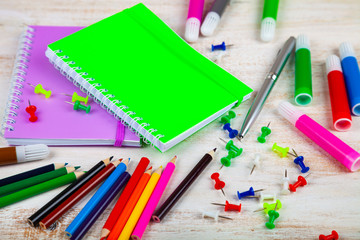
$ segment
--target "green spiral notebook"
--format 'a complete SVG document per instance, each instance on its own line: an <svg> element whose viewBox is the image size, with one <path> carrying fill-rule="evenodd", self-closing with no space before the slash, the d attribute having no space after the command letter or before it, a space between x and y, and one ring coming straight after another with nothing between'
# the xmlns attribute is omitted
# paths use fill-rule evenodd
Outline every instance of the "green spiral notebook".
<svg viewBox="0 0 360 240"><path fill-rule="evenodd" d="M193 49L153 13L141 3L96 23L49 45L46 54L50 61L71 81L117 118L133 130L147 142L163 152L180 142L220 116L233 107L238 105L249 97L252 91L249 87Z"/></svg>

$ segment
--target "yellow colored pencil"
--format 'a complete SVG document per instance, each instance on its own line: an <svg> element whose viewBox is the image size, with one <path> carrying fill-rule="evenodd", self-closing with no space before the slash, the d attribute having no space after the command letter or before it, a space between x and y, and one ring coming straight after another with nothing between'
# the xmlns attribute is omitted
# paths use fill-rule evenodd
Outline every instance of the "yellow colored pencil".
<svg viewBox="0 0 360 240"><path fill-rule="evenodd" d="M151 176L151 177L138 201L129 218L118 239L119 240L129 240L131 234L137 223L152 193L156 186L157 182L158 182L161 175L162 169L162 167L159 167Z"/></svg>

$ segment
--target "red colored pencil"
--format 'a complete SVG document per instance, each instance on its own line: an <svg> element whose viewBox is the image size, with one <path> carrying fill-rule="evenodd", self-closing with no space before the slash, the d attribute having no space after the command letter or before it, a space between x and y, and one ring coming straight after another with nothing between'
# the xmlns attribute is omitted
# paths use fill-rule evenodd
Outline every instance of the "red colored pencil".
<svg viewBox="0 0 360 240"><path fill-rule="evenodd" d="M126 204L131 195L139 181L141 177L145 171L149 163L150 162L148 158L144 157L140 159L140 161L133 174L128 183L124 189L116 204L103 227L101 234L101 239L105 239L113 228L114 227Z"/></svg>
<svg viewBox="0 0 360 240"><path fill-rule="evenodd" d="M120 160L118 160L111 163L102 170L84 185L79 189L65 201L61 204L48 215L43 219L40 222L40 227L44 229L47 229L73 206L93 189L109 176L115 169L116 167L120 162Z"/></svg>

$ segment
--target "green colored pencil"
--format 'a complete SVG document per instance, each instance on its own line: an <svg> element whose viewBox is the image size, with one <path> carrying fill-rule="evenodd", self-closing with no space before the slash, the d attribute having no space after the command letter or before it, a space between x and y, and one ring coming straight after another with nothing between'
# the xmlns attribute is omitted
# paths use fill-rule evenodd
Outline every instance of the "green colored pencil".
<svg viewBox="0 0 360 240"><path fill-rule="evenodd" d="M64 167L53 171L52 171L32 177L0 187L0 196L6 195L20 190L28 187L36 185L40 183L45 182L50 180L70 173L81 167Z"/></svg>
<svg viewBox="0 0 360 240"><path fill-rule="evenodd" d="M19 191L5 196L0 198L0 208L4 207L9 205L20 201L31 197L42 193L59 187L70 183L76 180L86 172L73 172L66 175L47 181Z"/></svg>

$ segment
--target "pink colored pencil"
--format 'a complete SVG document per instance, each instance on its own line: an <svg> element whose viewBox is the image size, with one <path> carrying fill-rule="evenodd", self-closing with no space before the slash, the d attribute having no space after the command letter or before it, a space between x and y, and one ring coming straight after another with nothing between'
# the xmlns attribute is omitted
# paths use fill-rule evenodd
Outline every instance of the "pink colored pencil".
<svg viewBox="0 0 360 240"><path fill-rule="evenodd" d="M141 215L131 236L132 240L140 240L147 226L156 207L173 173L175 169L175 162L177 157L175 156L166 166L153 192L146 206Z"/></svg>

